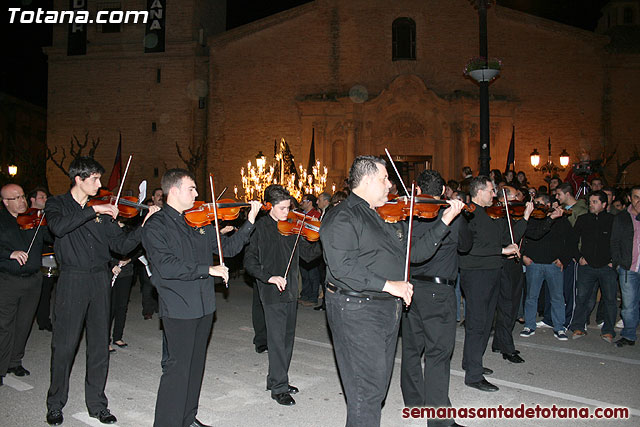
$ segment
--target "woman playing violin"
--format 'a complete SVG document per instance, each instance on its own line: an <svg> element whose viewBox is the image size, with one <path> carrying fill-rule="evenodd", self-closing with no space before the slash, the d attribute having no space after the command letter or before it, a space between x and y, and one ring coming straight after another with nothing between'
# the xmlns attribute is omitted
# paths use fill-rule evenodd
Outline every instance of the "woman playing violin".
<svg viewBox="0 0 640 427"><path fill-rule="evenodd" d="M268 214L260 218L256 224L256 229L245 252L244 265L247 272L256 279L259 294L264 310L264 317L266 322L269 365L267 380L267 389L271 391L271 397L279 404L288 406L296 404L291 395L297 393L298 389L289 383L288 371L292 355L296 326L299 258L309 262L321 256L321 246L317 243L311 243L295 235L283 235L278 230L278 222L287 220L291 204L289 192L279 185L274 184L266 188L264 194L265 202L273 206Z"/></svg>

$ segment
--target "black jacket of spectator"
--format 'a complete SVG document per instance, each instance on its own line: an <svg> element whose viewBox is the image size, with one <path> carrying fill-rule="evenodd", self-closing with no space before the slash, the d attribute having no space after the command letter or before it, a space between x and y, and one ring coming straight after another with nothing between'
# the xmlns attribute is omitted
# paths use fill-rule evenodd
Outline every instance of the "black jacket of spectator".
<svg viewBox="0 0 640 427"><path fill-rule="evenodd" d="M614 216L610 241L612 262L614 267L619 266L626 270L630 270L632 261L633 244L634 234L634 229L631 214L625 210Z"/></svg>
<svg viewBox="0 0 640 427"><path fill-rule="evenodd" d="M610 247L611 233L614 216L606 212L602 212L597 215L592 213L588 213L578 217L574 226L574 230L577 238L580 245L579 250L580 256L585 258L589 266L596 268L603 267L611 262L611 252Z"/></svg>
<svg viewBox="0 0 640 427"><path fill-rule="evenodd" d="M552 264L557 258L561 261L563 265L567 265L572 259L578 256L577 252L576 239L574 231L566 217L554 219L548 218L540 219L531 218L528 224L523 243L522 253L533 260L535 263L544 264Z"/></svg>

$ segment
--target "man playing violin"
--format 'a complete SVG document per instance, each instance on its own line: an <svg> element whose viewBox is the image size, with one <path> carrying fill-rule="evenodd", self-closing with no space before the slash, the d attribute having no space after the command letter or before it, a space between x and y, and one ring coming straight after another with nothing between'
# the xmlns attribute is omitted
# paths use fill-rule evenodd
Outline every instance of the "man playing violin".
<svg viewBox="0 0 640 427"><path fill-rule="evenodd" d="M451 406L448 393L450 373L450 360L454 350L456 330L456 301L455 288L458 271L458 253L469 251L473 242L465 219L456 214L460 211L453 208L441 211L437 217L431 220L415 219L413 233L416 238L425 234L427 230L441 226L441 221L450 226L449 231L445 234L434 255L425 262L411 265L411 282L414 286L413 300L406 315L402 317L402 353L401 386L405 407L442 407ZM417 178L417 189L419 194L427 194L439 200L444 193L445 182L436 170L423 170ZM451 419L428 419L428 426L454 426L458 425ZM423 354L425 362L423 372L422 361Z"/></svg>
<svg viewBox="0 0 640 427"><path fill-rule="evenodd" d="M4 208L0 212L0 386L3 378L9 372L19 377L31 374L22 364L25 348L39 299L42 276L40 272L41 258L45 230L41 229L36 233L36 227L25 230L21 229L17 221L18 215L24 213L28 207L23 189L17 184L6 184L0 191Z"/></svg>
<svg viewBox="0 0 640 427"><path fill-rule="evenodd" d="M374 209L386 203L390 186L385 161L373 156L359 156L354 161L349 173L349 185L352 191L346 200L329 211L325 217L320 232L327 269L327 283L326 304L328 321L332 332L335 354L347 402L347 426L380 426L382 403L386 396L393 366L403 300L409 306L413 295L413 285L403 279L407 247L407 223L402 221L395 224L386 223ZM434 254L449 227L442 221L436 221L437 225L412 243L411 261L422 262ZM455 217L463 207L462 201L449 201L451 214Z"/></svg>
<svg viewBox="0 0 640 427"><path fill-rule="evenodd" d="M497 391L498 387L487 381L484 376L494 372L483 367L482 360L488 341L496 307L502 267L502 256L511 256L519 252L517 243L525 232L527 221L533 209L533 203L527 203L522 220L515 222L513 226L513 241L511 238L508 224L505 219L493 219L486 213L484 208L491 206L496 192L494 185L487 176L479 176L471 179L469 189L473 203L477 206L469 221L469 226L473 235L473 245L470 251L462 256L460 260L461 287L466 297L465 316L465 336L462 365L465 371L465 384L470 387L489 392Z"/></svg>
<svg viewBox="0 0 640 427"><path fill-rule="evenodd" d="M525 361L520 355L519 351L515 349L515 344L513 338L513 332L524 285L524 274L522 264L516 255L502 257L502 268L496 306L495 332L492 343L492 352L501 353L504 359L512 363L524 363ZM523 193L511 186L504 186L497 196L499 202L504 203L504 195L506 195L508 203L522 201L519 195Z"/></svg>
<svg viewBox="0 0 640 427"><path fill-rule="evenodd" d="M288 191L281 186L276 184L266 187L264 194L264 201L272 206L268 214L258 220L255 231L245 252L244 265L247 272L256 279L260 298L264 311L269 362L266 388L271 391L271 396L277 403L287 406L295 405L295 401L291 396L299 391L296 387L289 384L288 372L292 355L296 327L299 259L310 261L321 256L320 244L307 242L304 238L293 235L282 235L278 230L278 222L287 220L290 207L290 196Z"/></svg>
<svg viewBox="0 0 640 427"><path fill-rule="evenodd" d="M69 165L69 175L72 185L71 189L65 194L48 199L45 209L48 226L55 237L54 248L60 268L54 311L51 369L51 382L47 398L47 422L52 425L60 425L63 421L62 409L67 402L70 372L83 329L86 328L87 356L85 388L85 398L89 415L107 424L116 423L116 417L107 409L108 401L104 391L107 378L109 359L109 336L111 281L111 273L109 268L110 250L123 255L131 251L140 243L140 227L128 234L124 233L114 220L118 215L118 207L110 203L88 206L89 197L96 195L101 186L100 178L105 169L91 157L78 157ZM151 207L145 220L158 209Z"/></svg>
<svg viewBox="0 0 640 427"><path fill-rule="evenodd" d="M228 281L228 268L223 265L212 266L212 253L218 254L216 231L214 224L191 227L185 222L184 211L191 209L198 194L193 175L185 169L169 169L162 178L161 185L167 200L162 209L152 217L145 227L142 238L151 269L151 279L159 294L159 315L162 319L168 354L161 378L156 402L154 427L170 427L183 426L200 427L204 426L196 417L205 364L208 338L212 327L215 308L214 276ZM248 215L248 220L232 237L221 236L222 252L231 257L240 252L247 242L261 205L257 202L251 202L251 210Z"/></svg>

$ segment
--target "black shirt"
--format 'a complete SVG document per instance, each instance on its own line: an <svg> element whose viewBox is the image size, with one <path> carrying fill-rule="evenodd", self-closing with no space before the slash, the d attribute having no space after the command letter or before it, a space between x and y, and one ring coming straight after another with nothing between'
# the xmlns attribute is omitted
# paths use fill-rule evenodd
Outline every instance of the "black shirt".
<svg viewBox="0 0 640 427"><path fill-rule="evenodd" d="M363 199L352 192L347 199L326 213L320 229L320 234L327 270L327 281L339 288L372 294L381 293L387 280L398 281L403 280L407 241L406 237L407 227L406 220L395 224L385 223L374 209ZM429 228L424 235L412 240L411 261L421 262L432 256L439 247L442 239L450 229L441 221L436 221L433 227Z"/></svg>
<svg viewBox="0 0 640 427"><path fill-rule="evenodd" d="M421 263L411 265L411 276L436 276L451 280L456 280L458 273L459 256L457 252L467 252L471 249L473 242L473 237L471 232L468 227L467 220L460 215L454 219L450 225L450 233L446 234L439 249L435 253L432 257ZM415 220L413 224L413 238L415 239L424 234L433 227L438 226L438 222L442 223L441 219L443 212L442 210L438 217L432 220Z"/></svg>
<svg viewBox="0 0 640 427"><path fill-rule="evenodd" d="M287 282L285 289L281 294L276 285L267 282L273 276L284 276L290 258L296 241L297 235L284 236L277 230L277 222L269 215L265 215L258 219L255 225L256 229L251 237L249 246L245 249L244 266L247 272L257 280L261 298L263 304L270 304L284 302L292 302L297 300L298 286L299 258L309 262L322 255L320 243L309 243L301 236L292 259L290 268L286 278Z"/></svg>
<svg viewBox="0 0 640 427"><path fill-rule="evenodd" d="M575 223L574 228L577 238L580 244L579 248L580 256L585 258L589 266L597 268L605 266L612 262L611 258L610 241L614 216L606 212L602 212L597 215L590 213L579 216Z"/></svg>
<svg viewBox="0 0 640 427"><path fill-rule="evenodd" d="M187 225L183 215L166 203L161 210L151 216L143 228L142 239L151 270L151 281L158 291L160 304L159 309L159 316L177 319L195 319L213 313L215 309L214 277L209 275L209 266L213 265L213 254L218 254L215 226L211 224L203 227L194 228ZM222 234L221 241L224 255L230 257L237 255L248 240L254 225L248 221L230 237Z"/></svg>
<svg viewBox="0 0 640 427"><path fill-rule="evenodd" d="M543 219L531 218L528 224L522 248L522 253L532 259L535 263L544 264L552 264L557 258L566 266L571 260L577 256L576 240L574 231L570 224L569 220L565 217L554 219L548 217Z"/></svg>
<svg viewBox="0 0 640 427"><path fill-rule="evenodd" d="M460 269L492 269L501 268L502 264L502 248L511 244L510 232L506 218L494 219L488 216L484 208L476 204L476 208L474 212L468 216L469 220L469 228L473 235L473 245L470 251L462 256L460 260ZM526 230L527 221L523 219L516 221L512 221L512 228L514 236L514 240L517 244Z"/></svg>
<svg viewBox="0 0 640 427"><path fill-rule="evenodd" d="M47 223L51 232L55 237L54 250L61 270L90 272L108 269L108 264L111 258L110 249L115 253L125 254L133 250L140 242L140 227L134 229L131 233L125 234L114 220L109 215L97 215L92 207L82 206L68 193L47 199L45 208Z"/></svg>
<svg viewBox="0 0 640 427"><path fill-rule="evenodd" d="M10 259L11 253L15 251L27 251L35 233L36 233L36 228L25 230L20 229L16 219L7 209L0 210L0 271L13 275L24 276L31 275L39 271L42 260L42 256L43 241L47 230L47 226L41 226L30 250L27 262L22 266L14 259Z"/></svg>

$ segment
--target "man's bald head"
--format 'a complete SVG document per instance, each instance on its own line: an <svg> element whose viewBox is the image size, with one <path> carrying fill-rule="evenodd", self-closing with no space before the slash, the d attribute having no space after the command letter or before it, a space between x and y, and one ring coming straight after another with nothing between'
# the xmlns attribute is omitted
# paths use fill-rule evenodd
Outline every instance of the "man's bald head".
<svg viewBox="0 0 640 427"><path fill-rule="evenodd" d="M0 194L2 198L5 207L15 218L17 215L26 211L28 207L25 195L23 189L19 185L15 184L7 184L0 189Z"/></svg>

